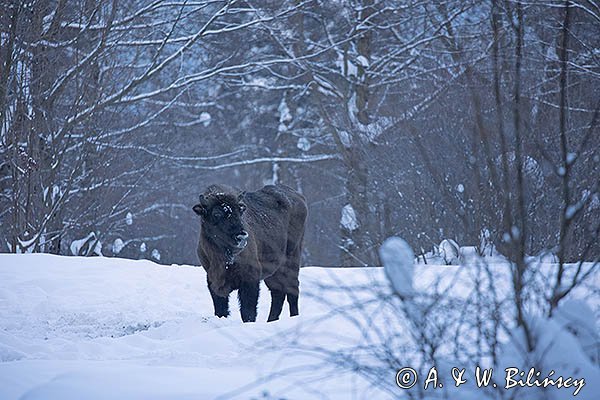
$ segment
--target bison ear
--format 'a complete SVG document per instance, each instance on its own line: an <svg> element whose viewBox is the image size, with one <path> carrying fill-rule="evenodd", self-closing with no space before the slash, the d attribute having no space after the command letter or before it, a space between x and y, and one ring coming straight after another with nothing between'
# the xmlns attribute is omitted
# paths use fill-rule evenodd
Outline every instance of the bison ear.
<svg viewBox="0 0 600 400"><path fill-rule="evenodd" d="M238 201L242 201L246 195L246 191L241 191L238 195L237 199Z"/></svg>
<svg viewBox="0 0 600 400"><path fill-rule="evenodd" d="M200 216L204 216L205 214L205 209L201 204L197 204L193 206L193 210L196 214Z"/></svg>

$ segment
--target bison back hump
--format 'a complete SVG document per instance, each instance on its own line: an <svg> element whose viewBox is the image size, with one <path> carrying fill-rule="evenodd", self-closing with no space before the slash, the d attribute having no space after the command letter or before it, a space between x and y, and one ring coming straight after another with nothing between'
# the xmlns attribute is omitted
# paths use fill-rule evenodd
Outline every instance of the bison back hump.
<svg viewBox="0 0 600 400"><path fill-rule="evenodd" d="M284 185L268 185L257 191L246 193L245 202L248 210L245 215L248 225L253 227L258 239L266 246L285 249L289 240L302 235L307 214L307 207L303 196L293 189Z"/></svg>
<svg viewBox="0 0 600 400"><path fill-rule="evenodd" d="M276 201L278 207L287 210L292 213L301 213L306 210L306 204L305 199L299 192L286 185L278 184L276 185L268 185L262 188L259 192L269 195Z"/></svg>

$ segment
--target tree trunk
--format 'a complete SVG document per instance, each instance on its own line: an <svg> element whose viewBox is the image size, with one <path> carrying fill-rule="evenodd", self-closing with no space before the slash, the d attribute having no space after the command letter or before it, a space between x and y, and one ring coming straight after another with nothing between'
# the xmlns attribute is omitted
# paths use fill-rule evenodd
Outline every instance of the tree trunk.
<svg viewBox="0 0 600 400"><path fill-rule="evenodd" d="M371 0L365 0L360 2L357 18L357 31L364 31L356 40L356 48L358 53L357 64L357 80L349 100L350 102L355 101L355 105L349 104L348 113L353 137L350 144L343 151L347 170L346 189L346 198L347 202L342 211L343 216L349 217L353 214L356 225L345 223L342 217L341 231L342 249L342 265L366 265L374 263L376 259L376 254L373 248L373 237L378 231L372 222L369 206L368 188L369 178L368 161L366 156L367 142L364 138L364 127L370 123L369 106L369 82L367 74L371 52L371 42L372 36L368 21L373 12L373 5Z"/></svg>
<svg viewBox="0 0 600 400"><path fill-rule="evenodd" d="M368 168L363 149L356 146L349 148L345 154L345 158L347 170L346 189L346 203L342 211L341 229L342 265L367 265L373 262L369 225L370 227L368 192Z"/></svg>

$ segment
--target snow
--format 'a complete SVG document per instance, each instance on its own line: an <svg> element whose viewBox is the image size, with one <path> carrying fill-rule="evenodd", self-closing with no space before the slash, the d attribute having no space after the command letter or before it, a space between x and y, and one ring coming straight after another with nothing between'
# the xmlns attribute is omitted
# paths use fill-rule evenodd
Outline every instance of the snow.
<svg viewBox="0 0 600 400"><path fill-rule="evenodd" d="M44 16L42 21L43 27L43 32L47 33L53 20L55 16L55 10L54 10L49 14Z"/></svg>
<svg viewBox="0 0 600 400"><path fill-rule="evenodd" d="M307 367L319 362L310 352L291 351L287 346L306 337L307 342L338 348L350 345L352 341L335 338L339 329L348 328L338 320L321 321L329 309L307 289L340 280L349 283L371 281L375 275L381 282L381 269L328 271L320 268L302 268L301 275L300 317L290 318L286 306L279 321L266 324L270 301L268 290L262 284L257 323L243 325L233 294L230 301L231 316L225 320L214 317L204 269L190 266L161 266L147 260L129 260L100 257L65 257L39 254L23 255L0 254L0 399L201 399L218 397L240 399L261 397L264 391L288 399L311 398L318 390L333 399L348 399L352 390L349 381L376 398L384 398L382 392L356 377L351 377L342 372L333 374ZM346 295L336 293L331 300L339 306L352 302ZM275 376L282 371L296 368L300 371L292 375ZM353 333L357 341L360 337L359 333Z"/></svg>
<svg viewBox="0 0 600 400"><path fill-rule="evenodd" d="M279 120L278 132L282 133L287 131L289 123L291 122L293 118L285 97L283 97L278 107L278 111L280 115Z"/></svg>
<svg viewBox="0 0 600 400"><path fill-rule="evenodd" d="M559 58L558 55L554 46L551 45L547 47L546 53L546 57L550 60L556 61L560 59Z"/></svg>
<svg viewBox="0 0 600 400"><path fill-rule="evenodd" d="M458 244L454 240L450 239L445 239L440 243L439 248L440 254L443 260L446 265L456 265L459 263L460 253L460 248Z"/></svg>
<svg viewBox="0 0 600 400"><path fill-rule="evenodd" d="M113 254L119 254L125 246L125 245L122 239L120 238L116 238L113 244L112 249Z"/></svg>
<svg viewBox="0 0 600 400"><path fill-rule="evenodd" d="M350 77L354 77L358 76L358 69L356 65L352 63L344 53L338 52L337 60L336 61L336 65L340 70L340 72L346 76ZM368 65L368 60L365 59Z"/></svg>
<svg viewBox="0 0 600 400"><path fill-rule="evenodd" d="M513 225L511 228L511 232L512 238L518 238L520 235L520 230L517 226Z"/></svg>
<svg viewBox="0 0 600 400"><path fill-rule="evenodd" d="M524 161L523 170L526 176L528 176L536 189L540 189L544 184L544 176L541 168L538 162L532 157L526 156Z"/></svg>
<svg viewBox="0 0 600 400"><path fill-rule="evenodd" d="M198 122L202 123L204 127L208 127L210 125L212 118L212 116L207 112L202 112L199 117Z"/></svg>
<svg viewBox="0 0 600 400"><path fill-rule="evenodd" d="M83 253L93 255L102 255L102 244L96 237L95 232L90 232L86 237L81 239L75 240L71 242L70 249L72 255L79 255ZM94 246L93 250L89 251L89 246L93 246ZM84 246L88 246L88 248L84 249Z"/></svg>
<svg viewBox="0 0 600 400"><path fill-rule="evenodd" d="M356 230L359 226L356 215L354 209L351 204L346 204L342 209L341 219L340 222L341 226L350 231Z"/></svg>
<svg viewBox="0 0 600 400"><path fill-rule="evenodd" d="M33 252L34 248L33 244L37 238L36 234L29 239L25 239L17 238L19 245L16 250L17 252L24 253L29 253ZM28 235L28 232L26 230L25 235Z"/></svg>
<svg viewBox="0 0 600 400"><path fill-rule="evenodd" d="M385 272L395 291L403 298L413 295L414 258L414 254L407 242L400 238L396 237L387 238L380 248L380 258L384 266Z"/></svg>
<svg viewBox="0 0 600 400"><path fill-rule="evenodd" d="M600 196L596 192L592 197L589 204L588 209L591 210L598 208L600 208Z"/></svg>
<svg viewBox="0 0 600 400"><path fill-rule="evenodd" d="M575 336L589 360L596 364L600 363L600 335L595 323L594 313L585 301L574 299L568 299L561 303L555 312L554 319L561 328L564 328Z"/></svg>
<svg viewBox="0 0 600 400"><path fill-rule="evenodd" d="M357 57L357 60L358 64L365 68L368 68L370 65L369 61L365 56L361 55Z"/></svg>
<svg viewBox="0 0 600 400"><path fill-rule="evenodd" d="M283 97L279 105L278 110L280 114L280 119L279 119L281 123L287 123L292 121L292 116L289 108L286 101L285 97Z"/></svg>
<svg viewBox="0 0 600 400"><path fill-rule="evenodd" d="M297 147L301 150L305 152L309 151L311 147L311 143L310 142L307 138L303 137L300 137L298 140Z"/></svg>
<svg viewBox="0 0 600 400"><path fill-rule="evenodd" d="M565 213L565 218L570 220L574 218L577 213L582 209L584 208L590 197L590 191L585 189L582 193L581 199L576 203L575 204L571 204L566 208Z"/></svg>
<svg viewBox="0 0 600 400"><path fill-rule="evenodd" d="M581 344L576 336L566 329L562 329L560 322L555 318L548 319L536 317L529 317L528 322L537 346L533 352L523 351L527 348L520 328L514 328L510 335L511 340L503 346L500 351L499 361L501 369L512 368L517 368L521 371L527 371L535 365L536 371L543 371L538 378L540 381L549 375L553 379L557 379L561 376L584 379L584 385L572 383L571 387L556 388L518 387L510 389L516 398L540 399L547 400L559 400L570 398L575 395L577 399L595 400L600 392L600 368L583 352ZM589 314L585 314L585 318L593 318L591 311L587 308L580 311L589 311ZM554 371L553 375L549 371Z"/></svg>
<svg viewBox="0 0 600 400"><path fill-rule="evenodd" d="M338 131L339 138L342 144L345 148L350 148L352 144L352 141L350 136L348 132L341 130Z"/></svg>
<svg viewBox="0 0 600 400"><path fill-rule="evenodd" d="M132 225L133 221L133 216L131 212L128 212L126 215L125 221L127 225Z"/></svg>
<svg viewBox="0 0 600 400"><path fill-rule="evenodd" d="M151 253L151 257L155 260L160 261L161 257L159 250L155 249L153 249Z"/></svg>
<svg viewBox="0 0 600 400"><path fill-rule="evenodd" d="M403 392L394 386L393 371L389 381L375 387L361 376L333 365L337 354L349 354L365 346L365 325L391 331L398 340L407 340L411 335L396 325L404 319L390 320L390 314L381 314L381 304L372 300L381 293L391 294L386 276L390 278L397 292L442 293L454 298L472 297L473 279L486 279L470 266L412 265L412 250L401 238L390 238L381 247L380 254L386 268L329 268L307 267L301 269L300 317L290 318L286 307L279 322L266 323L270 302L268 291L262 283L257 323L242 324L235 298L230 301L231 316L225 320L214 317L204 269L190 266L162 266L149 261L99 257L67 257L38 254L0 254L0 400L23 399L226 399L278 398L293 399L321 398L334 399L364 398L385 399L398 398ZM575 299L567 299L559 306L553 319L529 317L540 342L553 351L543 354L542 366L555 368L557 373L586 378L586 385L578 395L577 399L591 399L598 392L597 339L596 319L591 310L598 309L598 301L584 291ZM513 340L505 344L500 355L502 362L526 367L516 331ZM447 398L489 399L482 390L461 388ZM495 287L500 297L510 292L510 281L498 279ZM438 366L444 375L454 361L441 358ZM571 395L572 389L551 389L552 396ZM361 314L359 301L377 311ZM430 315L434 319L453 311L443 307L441 315ZM415 307L427 298L415 297ZM372 353L373 347L365 347L365 357ZM597 279L591 281L591 290L598 287ZM506 275L508 268L499 268Z"/></svg>
<svg viewBox="0 0 600 400"><path fill-rule="evenodd" d="M57 185L53 185L52 188L52 192L50 200L48 199L48 195L49 187L45 187L43 191L43 200L49 204L54 204L59 197L63 195L63 194L60 189Z"/></svg>
<svg viewBox="0 0 600 400"><path fill-rule="evenodd" d="M568 206L565 212L565 215L566 219L572 219L576 213L579 209L580 208L576 205L572 205Z"/></svg>

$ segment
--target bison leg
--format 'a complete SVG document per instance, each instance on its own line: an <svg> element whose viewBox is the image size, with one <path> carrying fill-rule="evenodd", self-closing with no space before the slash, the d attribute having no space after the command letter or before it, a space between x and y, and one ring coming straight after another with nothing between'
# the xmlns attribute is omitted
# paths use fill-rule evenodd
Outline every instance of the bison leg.
<svg viewBox="0 0 600 400"><path fill-rule="evenodd" d="M207 279L209 291L211 295L213 301L214 309L214 313L218 318L225 317L229 317L229 305L228 300L229 300L228 296L226 297L218 296L211 288L210 282Z"/></svg>
<svg viewBox="0 0 600 400"><path fill-rule="evenodd" d="M287 295L287 299L289 306L290 315L291 317L299 315L298 304L298 294L293 295L295 294L288 293Z"/></svg>
<svg viewBox="0 0 600 400"><path fill-rule="evenodd" d="M299 274L303 235L302 233L298 238L295 238L296 242L295 247L292 243L288 242L287 254L287 258L285 266L285 291L291 317L299 315L298 305L299 289Z"/></svg>
<svg viewBox="0 0 600 400"><path fill-rule="evenodd" d="M283 305L285 298L285 293L282 291L274 289L270 289L272 299L269 316L267 322L278 320L280 315L282 311Z"/></svg>
<svg viewBox="0 0 600 400"><path fill-rule="evenodd" d="M293 198L295 199L288 229L288 234L286 250L286 261L284 267L285 275L285 291L289 306L290 316L297 316L299 313L298 307L299 287L299 279L298 281L301 260L303 243L307 213L307 208L304 199L300 196L296 194Z"/></svg>
<svg viewBox="0 0 600 400"><path fill-rule="evenodd" d="M257 308L259 293L259 282L250 282L246 281L242 282L238 291L238 296L240 307L240 311L243 322L255 322L257 314Z"/></svg>
<svg viewBox="0 0 600 400"><path fill-rule="evenodd" d="M214 306L214 310L215 310L214 314L219 317L227 317L229 316L229 312L228 297L223 297L216 295L211 289L210 291Z"/></svg>

